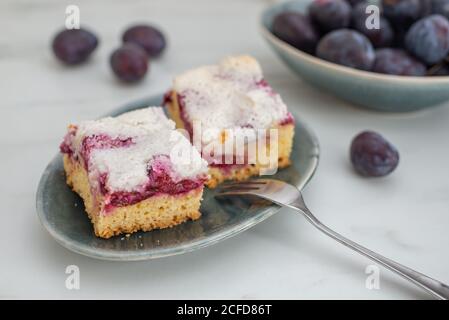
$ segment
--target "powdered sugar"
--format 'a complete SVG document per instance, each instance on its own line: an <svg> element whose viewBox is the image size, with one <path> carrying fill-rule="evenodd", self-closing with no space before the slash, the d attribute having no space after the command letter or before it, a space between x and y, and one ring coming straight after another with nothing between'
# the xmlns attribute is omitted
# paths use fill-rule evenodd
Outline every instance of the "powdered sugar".
<svg viewBox="0 0 449 320"><path fill-rule="evenodd" d="M211 128L228 129L240 127L250 127L258 129L268 128L280 122L288 116L287 108L278 94L274 92L263 80L263 75L259 64L254 58L247 56L240 56L236 57L229 57L221 61L218 65L205 66L184 73L175 78L173 89L182 97L185 115L190 122L200 121L203 128Z"/></svg>
<svg viewBox="0 0 449 320"><path fill-rule="evenodd" d="M99 178L102 174L107 174L106 188L109 192L124 191L130 192L139 191L146 186L149 181L148 173L151 168L152 162L155 157L161 155L168 155L171 163L169 175L174 182L188 178L196 178L207 173L207 163L200 156L198 152L180 132L175 131L175 123L167 118L161 107L151 107L126 113L114 118L110 117L92 121L86 121L79 124L75 134L71 140L71 147L75 156L82 156L82 152L86 139L90 137L107 137L107 140L101 140L102 144L92 145L85 159L91 185L98 188ZM118 139L127 143L116 143Z"/></svg>

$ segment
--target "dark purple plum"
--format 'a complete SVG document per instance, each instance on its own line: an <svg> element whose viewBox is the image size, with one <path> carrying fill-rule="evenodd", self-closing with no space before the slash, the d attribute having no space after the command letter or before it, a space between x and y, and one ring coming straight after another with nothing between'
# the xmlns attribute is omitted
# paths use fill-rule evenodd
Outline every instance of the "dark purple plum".
<svg viewBox="0 0 449 320"><path fill-rule="evenodd" d="M434 14L439 14L444 16L449 19L449 0L431 0L431 12Z"/></svg>
<svg viewBox="0 0 449 320"><path fill-rule="evenodd" d="M379 134L371 131L365 131L356 136L353 140L350 149L350 156L352 164L356 171L363 176L372 177L377 177L386 176L396 169L399 162L399 154L396 148Z"/></svg>
<svg viewBox="0 0 449 320"><path fill-rule="evenodd" d="M67 29L58 33L53 40L52 45L53 52L58 59L66 64L71 65L79 64L87 60L91 53L95 50L98 45L98 40L95 34L85 29Z"/></svg>
<svg viewBox="0 0 449 320"><path fill-rule="evenodd" d="M275 17L272 26L272 30L273 34L296 48L305 52L313 54L319 39L319 34L314 27L308 17L298 12L283 12Z"/></svg>
<svg viewBox="0 0 449 320"><path fill-rule="evenodd" d="M371 42L375 48L379 48L386 47L390 46L393 42L394 38L394 32L392 27L387 19L381 16L379 22L379 29L368 29L366 22L370 15L370 13L366 13L366 9L369 3L364 2L358 4L353 8L352 13L352 24L353 28L365 35Z"/></svg>
<svg viewBox="0 0 449 320"><path fill-rule="evenodd" d="M399 49L384 48L376 51L376 59L372 71L374 72L394 75L409 76L426 76L426 66L416 59L408 54L405 50Z"/></svg>
<svg viewBox="0 0 449 320"><path fill-rule="evenodd" d="M363 70L369 70L371 69L375 59L375 52L369 40L362 34L356 31L347 29L341 29L331 32L322 38L318 45L316 54L319 58L342 65Z"/></svg>
<svg viewBox="0 0 449 320"><path fill-rule="evenodd" d="M422 17L424 9L424 0L382 0L382 5L383 11L388 20L393 24L398 26L407 27L411 25L415 21Z"/></svg>
<svg viewBox="0 0 449 320"><path fill-rule="evenodd" d="M440 15L431 15L420 20L413 24L406 36L405 41L405 45L407 50L419 59L428 65L436 64L445 58L449 52L449 21L444 17Z"/></svg>
<svg viewBox="0 0 449 320"><path fill-rule="evenodd" d="M139 46L132 43L125 43L119 48L115 50L112 54L110 58L110 64L115 75L122 81L131 83L136 82L140 80L144 77L147 72L148 68L148 56L145 50Z"/></svg>
<svg viewBox="0 0 449 320"><path fill-rule="evenodd" d="M431 14L431 0L385 0L384 9L388 13L384 14L390 23L394 30L395 36L393 43L394 47L405 48L405 37L411 25L420 18L427 16Z"/></svg>
<svg viewBox="0 0 449 320"><path fill-rule="evenodd" d="M318 26L320 30L324 32L328 32L334 30L348 27L351 21L351 6L344 0L314 0L309 6L309 14L313 22Z"/></svg>
<svg viewBox="0 0 449 320"><path fill-rule="evenodd" d="M130 42L140 46L146 51L149 57L156 57L160 55L166 46L166 41L164 36L162 32L158 29L152 26L146 25L137 25L127 29L123 35L122 39L124 43Z"/></svg>

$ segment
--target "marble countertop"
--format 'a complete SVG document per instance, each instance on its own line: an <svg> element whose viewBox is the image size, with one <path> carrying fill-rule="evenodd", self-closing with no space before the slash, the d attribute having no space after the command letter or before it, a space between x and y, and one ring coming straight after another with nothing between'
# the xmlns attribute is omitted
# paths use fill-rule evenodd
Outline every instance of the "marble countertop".
<svg viewBox="0 0 449 320"><path fill-rule="evenodd" d="M51 36L65 23L65 2L54 0L31 1L3 0L0 5L0 114L0 146L1 150L0 183L1 214L4 227L1 234L0 298L138 298L157 299L238 298L255 299L264 298L307 299L324 298L351 299L421 299L429 296L388 271L380 269L380 289L367 289L365 270L372 262L319 233L300 216L289 210L284 210L248 231L216 245L188 254L157 260L133 263L98 261L71 252L57 244L39 223L35 208L35 192L42 171L55 153L68 123L95 117L127 102L162 92L168 88L174 74L194 66L214 62L228 54L245 53L254 55L262 64L268 81L317 133L322 149L320 166L316 175L305 191L305 197L312 211L326 223L348 237L374 250L449 284L449 173L448 169L449 103L427 111L407 114L384 114L362 110L318 91L295 77L272 53L259 35L258 16L269 0L113 1L75 1L81 10L81 23L96 31L102 43L88 64L74 68L63 67L53 57L49 47ZM128 25L138 21L152 22L161 26L170 39L168 49L162 58L153 62L148 78L137 86L120 85L112 76L108 63L109 54L119 44L121 31ZM348 150L351 138L364 128L379 131L395 143L401 154L401 162L396 172L386 179L365 179L354 174L349 163ZM68 290L65 285L67 265L77 265L80 271L80 290Z"/></svg>

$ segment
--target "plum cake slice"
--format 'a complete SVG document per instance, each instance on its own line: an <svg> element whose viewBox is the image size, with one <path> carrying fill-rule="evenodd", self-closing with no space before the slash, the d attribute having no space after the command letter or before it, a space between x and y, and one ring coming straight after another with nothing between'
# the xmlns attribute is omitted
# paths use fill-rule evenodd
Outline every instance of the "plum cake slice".
<svg viewBox="0 0 449 320"><path fill-rule="evenodd" d="M106 238L123 233L132 233L140 230L148 231L153 229L171 227L190 219L194 220L200 217L199 209L203 191L204 183L207 179L207 164L185 136L175 129L175 123L166 117L161 107L150 107L129 112L116 117L109 117L98 120L80 122L78 125L70 125L60 148L62 153L67 183L83 199L86 211L93 224L95 235Z"/></svg>
<svg viewBox="0 0 449 320"><path fill-rule="evenodd" d="M208 162L210 177L206 186L213 187L226 180L244 180L269 168L281 168L289 165L294 133L294 118L281 98L264 79L260 65L255 59L249 56L235 56L223 59L219 64L200 67L181 74L174 79L172 89L166 94L164 103L171 117L179 128L183 128L189 133L193 143L201 152L203 158ZM238 148L244 141L244 148Z"/></svg>

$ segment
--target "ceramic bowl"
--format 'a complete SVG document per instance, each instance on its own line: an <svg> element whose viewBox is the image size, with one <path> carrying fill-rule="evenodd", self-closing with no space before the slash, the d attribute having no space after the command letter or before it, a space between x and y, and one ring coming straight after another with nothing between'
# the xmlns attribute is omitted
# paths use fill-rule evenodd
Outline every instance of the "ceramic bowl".
<svg viewBox="0 0 449 320"><path fill-rule="evenodd" d="M289 68L307 82L320 89L357 105L376 110L392 112L404 112L422 109L437 105L449 99L449 76L429 77L416 77L387 75L353 69L322 60L299 50L281 40L272 34L271 29L272 21L277 14L286 11L293 11L306 12L309 1L289 1L273 5L264 11L261 18L261 28L263 36L274 51Z"/></svg>

